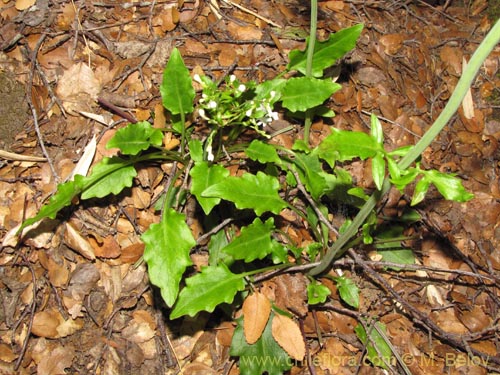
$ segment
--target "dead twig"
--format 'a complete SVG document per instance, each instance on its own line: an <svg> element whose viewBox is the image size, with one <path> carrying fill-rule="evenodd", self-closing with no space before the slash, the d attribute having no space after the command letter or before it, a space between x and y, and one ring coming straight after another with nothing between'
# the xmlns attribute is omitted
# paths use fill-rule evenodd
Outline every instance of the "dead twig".
<svg viewBox="0 0 500 375"><path fill-rule="evenodd" d="M37 55L40 48L48 35L44 33L40 37L31 53L32 67L30 70L28 81L26 98L29 106L32 113L34 124L35 129L40 146L42 152L46 159L46 160L50 167L53 176L56 182L61 181L56 171L53 163L51 158L46 149L40 129L38 121L38 116L37 111L33 103L31 94L33 85L34 73L36 66Z"/></svg>

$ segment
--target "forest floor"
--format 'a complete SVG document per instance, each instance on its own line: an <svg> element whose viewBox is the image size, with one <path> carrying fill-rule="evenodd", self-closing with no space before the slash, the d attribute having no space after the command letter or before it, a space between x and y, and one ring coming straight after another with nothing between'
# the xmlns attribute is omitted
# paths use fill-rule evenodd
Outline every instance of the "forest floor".
<svg viewBox="0 0 500 375"><path fill-rule="evenodd" d="M5 0L0 5L0 235L0 374L240 374L238 358L228 355L234 326L221 312L169 321L154 288L150 287L145 264L136 265L144 249L139 235L159 219L153 203L165 181L168 168L145 168L133 188L115 197L90 205L77 205L55 221L46 221L37 236L19 241L15 230L24 219L32 216L70 174L93 137L97 138L95 161L110 153L104 146L126 117L166 126L159 89L162 73L173 47L178 47L189 70L218 78L232 73L243 81L272 79L285 68L289 50L304 47L309 25L308 1L286 0L93 1ZM334 284L328 304L315 310L305 307L305 283L300 274L282 275L266 282L273 288L277 305L294 313L302 323L310 363L295 363L290 374L382 374L386 371L363 360L364 348L353 330L359 319L376 319L385 325L387 337L411 374L500 374L500 50L497 46L482 68L472 88L472 117L461 109L422 157L423 166L457 174L475 198L465 203L448 202L432 191L418 208L422 221L404 230L417 261L412 269L397 270L379 266L376 252L362 247L355 250L386 283L382 283L357 267L349 255L334 264L361 288L361 305L356 311L341 303ZM440 113L462 73L464 61L468 60L497 18L500 6L494 1L329 1L320 2L318 37L323 40L331 33L362 22L365 26L356 48L343 59L338 81L343 87L327 103L337 116L313 123L311 138L315 144L334 128L368 131L371 112L380 117L389 147L416 143ZM351 170L362 188L374 188L368 167L359 161ZM391 195L382 209L385 215L405 204L404 197ZM299 126L295 132L282 134L279 143L288 148L301 133ZM402 373L399 359L392 363L392 371ZM295 239L306 241L309 234L299 232Z"/></svg>

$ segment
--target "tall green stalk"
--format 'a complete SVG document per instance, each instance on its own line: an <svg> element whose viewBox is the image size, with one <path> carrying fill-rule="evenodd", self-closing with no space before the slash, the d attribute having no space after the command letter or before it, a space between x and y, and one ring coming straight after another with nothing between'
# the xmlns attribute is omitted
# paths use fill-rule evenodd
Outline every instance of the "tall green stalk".
<svg viewBox="0 0 500 375"><path fill-rule="evenodd" d="M309 38L307 50L306 63L306 77L312 77L312 73L313 59L316 39L317 25L317 17L318 9L317 0L311 0L311 6L310 27ZM309 145L310 129L312 124L312 120L314 111L310 109L305 112L304 133L304 142Z"/></svg>
<svg viewBox="0 0 500 375"><path fill-rule="evenodd" d="M462 102L464 97L476 76L483 63L493 49L500 41L500 19L496 23L486 36L473 55L447 104L432 126L424 135L416 145L402 158L398 164L401 169L406 169L414 162L433 141L456 112ZM341 255L346 249L343 248L347 243L357 232L359 228L364 222L379 200L390 189L391 185L388 177L386 177L381 190L373 194L364 205L345 232L341 235L333 245L327 252L319 265L312 269L309 273L311 275L317 275L326 271L330 266L333 260Z"/></svg>

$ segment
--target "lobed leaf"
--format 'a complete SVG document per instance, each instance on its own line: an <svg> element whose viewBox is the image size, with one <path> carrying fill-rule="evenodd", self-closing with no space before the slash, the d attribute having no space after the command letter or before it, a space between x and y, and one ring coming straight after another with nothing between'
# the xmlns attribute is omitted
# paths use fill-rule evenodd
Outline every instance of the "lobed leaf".
<svg viewBox="0 0 500 375"><path fill-rule="evenodd" d="M244 209L248 208L253 209L258 216L265 212L271 212L277 214L288 205L278 194L279 184L278 180L259 171L256 176L247 172L240 177L227 177L224 181L211 186L204 190L200 195L207 198L214 197L224 199L235 203L237 209Z"/></svg>
<svg viewBox="0 0 500 375"><path fill-rule="evenodd" d="M74 180L59 184L57 188L57 192L51 197L48 203L44 205L34 217L25 220L20 227L19 231L45 218L55 219L58 212L65 207L69 206L72 202L73 198L79 194L83 188L83 183L84 177L80 175L75 175Z"/></svg>
<svg viewBox="0 0 500 375"><path fill-rule="evenodd" d="M141 239L145 243L144 258L148 266L149 278L152 283L160 288L161 294L167 306L171 307L174 303L178 294L180 281L187 267L193 264L189 255L191 248L197 244L188 226L185 221L185 216L170 208L164 212L162 219L160 223L152 224L146 232L142 235Z"/></svg>
<svg viewBox="0 0 500 375"><path fill-rule="evenodd" d="M112 138L111 138L106 145L106 149L115 148L119 148L124 155L136 155L141 151L146 150L151 146L162 146L163 136L161 131L152 127L150 123L146 121L142 121L134 124L130 124L124 128L118 130Z"/></svg>
<svg viewBox="0 0 500 375"><path fill-rule="evenodd" d="M100 198L113 194L119 194L124 188L132 186L133 180L137 173L132 163L134 162L115 157L109 158L105 157L97 164L93 167L91 175L84 179L84 184L83 191L81 195L81 199Z"/></svg>
<svg viewBox="0 0 500 375"><path fill-rule="evenodd" d="M288 80L283 90L281 99L283 106L293 112L304 112L309 109L319 106L335 92L341 88L340 84L335 83L330 80L321 80L310 77L295 77Z"/></svg>
<svg viewBox="0 0 500 375"><path fill-rule="evenodd" d="M201 311L206 311L211 312L219 305L223 303L231 303L237 292L245 288L244 274L234 274L223 264L216 266L210 266L202 268L201 272L193 276L186 279L186 285L179 294L178 299L170 315L170 319L175 319L184 315L188 315L193 316Z"/></svg>
<svg viewBox="0 0 500 375"><path fill-rule="evenodd" d="M307 154L303 154L297 153L294 162L297 167L299 175L307 190L313 198L317 200L326 193L332 191L337 183L337 179L335 175L326 173L323 171L321 163L318 157L315 153Z"/></svg>
<svg viewBox="0 0 500 375"><path fill-rule="evenodd" d="M49 218L54 219L60 210L72 204L72 200L80 194L82 199L89 199L95 197L101 198L110 194L118 194L126 187L132 186L133 179L136 175L136 171L129 161L116 157L111 158L105 158L93 167L91 174L87 177L79 175L74 175L74 180L59 184L56 193L52 196L47 204L43 206L35 216L24 221L20 227L20 230L45 218Z"/></svg>
<svg viewBox="0 0 500 375"><path fill-rule="evenodd" d="M209 165L208 162L202 161L196 163L194 167L190 170L190 175L192 179L191 189L191 193L196 196L197 199L205 214L208 215L215 206L220 203L221 199L216 197L207 197L201 196L204 190L211 186L224 181L229 176L229 171L220 165Z"/></svg>
<svg viewBox="0 0 500 375"><path fill-rule="evenodd" d="M331 134L324 139L318 147L320 152L329 155L336 154L336 159L342 161L351 160L355 158L359 158L364 159L375 156L377 152L381 151L380 146L372 136L363 132L339 130L333 127Z"/></svg>
<svg viewBox="0 0 500 375"><path fill-rule="evenodd" d="M274 241L271 236L274 229L274 218L269 218L264 224L258 217L252 223L246 227L241 228L241 233L228 245L221 250L230 255L235 259L241 259L248 263L256 259L261 259L272 253L274 250Z"/></svg>
<svg viewBox="0 0 500 375"><path fill-rule="evenodd" d="M281 165L281 161L276 150L273 146L258 140L253 140L245 151L248 157L253 160L262 163L274 163L277 165Z"/></svg>

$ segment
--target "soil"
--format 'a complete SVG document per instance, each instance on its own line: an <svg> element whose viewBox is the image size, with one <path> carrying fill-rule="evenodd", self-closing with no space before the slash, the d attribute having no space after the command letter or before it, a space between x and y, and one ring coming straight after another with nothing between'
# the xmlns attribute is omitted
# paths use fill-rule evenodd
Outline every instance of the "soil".
<svg viewBox="0 0 500 375"><path fill-rule="evenodd" d="M116 129L131 120L150 121L160 128L167 124L159 92L163 69L174 46L179 48L189 70L219 78L232 73L243 81L272 79L285 68L289 50L304 47L309 25L308 2L282 0L117 2L113 1L4 0L0 6L0 147L9 153L0 164L0 303L0 374L240 374L238 358L229 355L234 323L226 310L171 321L157 290L149 284L146 267L140 260L144 248L139 237L159 216L153 205L169 176L170 166L147 166L141 170L134 186L116 197L77 203L53 220L47 220L21 240L15 235L20 222L34 215L54 192L58 183L68 178L95 135L97 143L93 164L111 152L104 147ZM475 198L465 203L448 202L433 190L418 208L422 220L405 228L406 246L415 253L417 264L403 268L388 267L373 248L359 246L337 261L329 276L347 275L361 290L361 305L356 311L343 303L334 284L327 278L321 279L332 291L327 303L315 309L305 303L307 279L299 271L262 281L261 290L273 296L276 306L291 313L301 326L309 357L302 363L295 363L289 374L387 374L363 359L365 348L353 330L359 321L377 320L385 325L387 338L397 356L387 372L410 374L494 374L500 372L500 105L500 50L497 46L485 62L471 89L472 117L460 110L422 157L422 166L456 174ZM441 112L461 75L463 62L468 60L500 14L498 1L330 1L320 2L318 37L323 40L331 33L359 23L366 25L355 49L342 60L339 74L332 74L343 87L326 103L337 115L331 120L316 119L311 134L313 145L329 134L331 128L368 131L371 112L381 119L389 148L415 144ZM407 205L407 196L392 192L379 206L380 215L395 216ZM350 168L359 186L373 190L369 165L359 162ZM294 132L285 133L277 140L287 148L302 134L298 122ZM292 234L297 242L306 243L311 235L303 229ZM198 266L204 263L203 252L191 255ZM192 222L193 233L199 237L204 229ZM172 134L172 148L178 144Z"/></svg>

